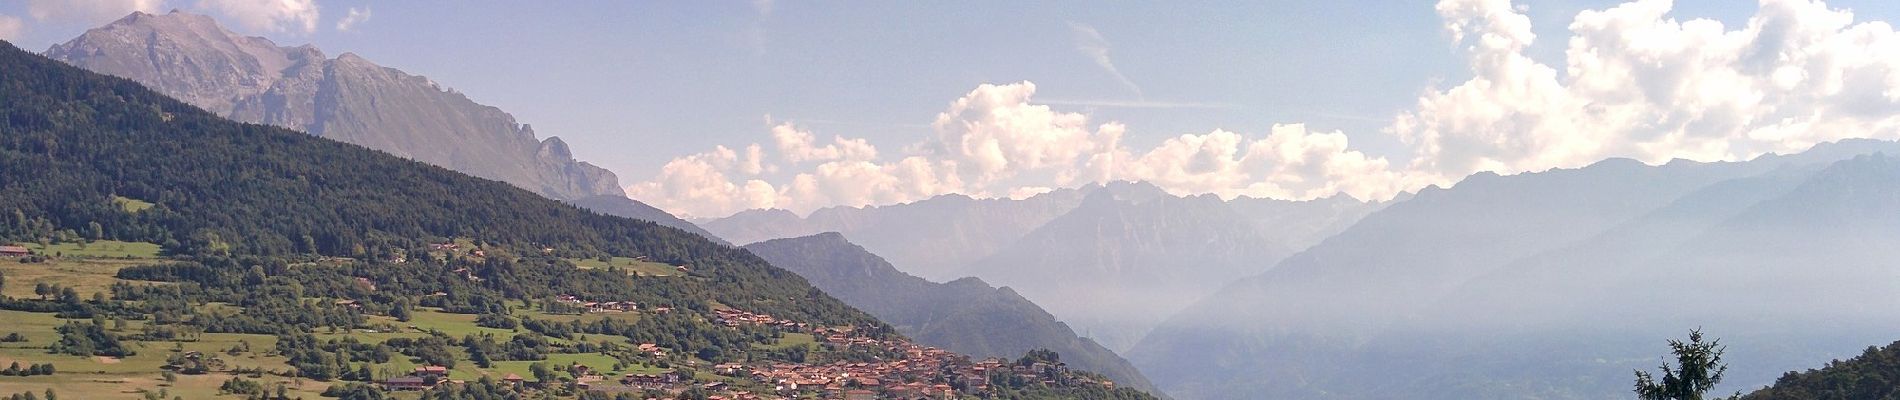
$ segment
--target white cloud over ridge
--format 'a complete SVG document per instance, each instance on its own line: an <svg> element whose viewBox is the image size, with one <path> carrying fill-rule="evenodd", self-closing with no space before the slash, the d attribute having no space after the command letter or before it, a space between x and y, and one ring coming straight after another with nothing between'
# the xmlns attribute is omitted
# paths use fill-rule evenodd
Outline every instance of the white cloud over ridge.
<svg viewBox="0 0 1900 400"><path fill-rule="evenodd" d="M1176 136L1147 149L1131 149L1121 140L1130 127L1115 121L1091 121L1087 115L1060 111L1033 101L1034 83L983 85L952 102L930 126L934 134L888 159L866 140L834 137L828 142L792 122L772 125L770 145L748 145L743 153L725 148L673 160L652 180L628 187L629 195L673 212L696 216L721 216L749 208L781 208L801 212L829 206L856 206L913 201L944 193L1017 198L1059 187L1113 180L1146 180L1174 193L1306 199L1341 194L1376 200L1432 184L1448 184L1477 171L1515 173L1581 166L1615 156L1657 163L1677 158L1705 161L1747 159L1766 153L1797 152L1818 143L1850 138L1900 139L1900 37L1887 22L1855 22L1852 13L1809 0L1761 0L1757 13L1733 28L1715 20L1674 18L1669 0L1640 0L1578 14L1570 25L1561 67L1531 59L1527 52L1536 39L1525 11L1506 0L1442 0L1436 8L1472 75L1468 80L1425 90L1413 107L1398 114L1384 130L1409 148L1412 161L1398 165L1350 148L1345 132L1313 131L1298 123L1274 125L1268 132L1240 133L1223 130Z"/></svg>
<svg viewBox="0 0 1900 400"><path fill-rule="evenodd" d="M311 33L316 31L321 11L314 0L199 0L196 4L196 8L216 12L246 28L256 31Z"/></svg>
<svg viewBox="0 0 1900 400"><path fill-rule="evenodd" d="M1226 131L1176 137L1152 150L1138 153L1120 144L1126 127L1116 122L1093 124L1085 114L1061 112L1033 102L1034 83L985 84L949 104L931 126L935 136L908 146L905 157L880 162L878 149L867 141L836 136L821 146L816 135L790 121L770 126L770 145L748 144L743 152L724 147L671 160L655 179L628 187L628 195L676 213L692 216L720 216L751 208L781 208L802 212L833 205L859 206L914 201L948 193L1022 198L1057 187L1115 180L1148 180L1180 193L1207 193L1302 198L1345 192L1366 197L1389 196L1397 187L1386 181L1394 176L1383 172L1387 163L1348 149L1343 132L1309 132L1301 125L1276 126L1269 136L1251 139Z"/></svg>
<svg viewBox="0 0 1900 400"><path fill-rule="evenodd" d="M1607 9L1582 12L1574 19L1562 69L1534 62L1524 52L1533 40L1528 20L1504 0L1446 0L1437 8L1454 40L1465 46L1473 78L1453 87L1427 93L1388 129L1418 152L1409 170L1446 181L1479 171L1510 173L1579 166L1610 157L1627 157L1655 163L1677 158L1707 161L1748 159L1765 153L1798 151L1818 143L1858 137L1900 139L1900 36L1885 22L1854 23L1850 11L1831 9L1817 0L1761 0L1759 10L1741 26L1729 27L1710 19L1679 20L1668 15L1674 5L1668 0L1638 0Z"/></svg>
<svg viewBox="0 0 1900 400"><path fill-rule="evenodd" d="M339 31L349 31L358 24L365 22L372 17L372 10L367 7L361 8L351 7L347 9L345 17L339 20L335 25L335 29Z"/></svg>

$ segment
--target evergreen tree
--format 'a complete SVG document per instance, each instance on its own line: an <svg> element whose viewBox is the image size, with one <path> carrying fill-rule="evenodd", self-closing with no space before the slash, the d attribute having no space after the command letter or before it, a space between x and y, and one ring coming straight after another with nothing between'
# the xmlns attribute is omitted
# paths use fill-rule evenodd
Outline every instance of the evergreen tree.
<svg viewBox="0 0 1900 400"><path fill-rule="evenodd" d="M1677 360L1677 366L1672 368L1666 361L1659 368L1662 374L1660 379L1644 371L1635 371L1636 380L1635 391L1641 400L1704 400L1704 394L1722 380L1727 367L1722 358L1725 348L1716 340L1704 341L1699 328L1691 331L1688 343L1672 339L1668 342Z"/></svg>

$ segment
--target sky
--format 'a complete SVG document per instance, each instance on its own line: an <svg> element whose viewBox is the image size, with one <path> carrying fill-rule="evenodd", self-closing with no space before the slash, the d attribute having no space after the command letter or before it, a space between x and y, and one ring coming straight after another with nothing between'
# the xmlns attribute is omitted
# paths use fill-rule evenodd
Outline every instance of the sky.
<svg viewBox="0 0 1900 400"><path fill-rule="evenodd" d="M1545 1L1472 0L1317 2L1273 1L1130 3L1076 2L461 2L310 0L0 0L0 37L36 52L136 10L159 12L175 9L211 15L238 33L265 36L282 45L315 44L332 56L347 52L442 83L568 142L579 159L614 170L634 198L686 216L720 216L751 208L810 209L908 202L948 193L1014 197L1104 180L1146 180L1177 193L1305 199L1341 194L1376 200L1483 171L1512 173L1584 166L1606 158L1736 160L1849 137L1900 138L1900 39L1886 21L1900 17L1900 6L1880 1L1731 0Z"/></svg>

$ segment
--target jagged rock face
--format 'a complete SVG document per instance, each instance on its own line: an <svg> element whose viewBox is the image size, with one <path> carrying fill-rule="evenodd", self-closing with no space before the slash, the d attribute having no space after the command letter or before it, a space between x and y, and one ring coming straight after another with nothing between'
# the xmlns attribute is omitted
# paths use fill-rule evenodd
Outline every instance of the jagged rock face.
<svg viewBox="0 0 1900 400"><path fill-rule="evenodd" d="M532 129L499 109L477 103L424 77L384 67L347 52L331 60L313 46L281 47L265 38L240 36L221 27L209 17L176 12L163 15L136 13L48 50L45 55L93 71L133 79L166 94L236 120L282 126L383 151L486 178L507 182L554 198L568 200L607 194L624 196L614 173L573 159L565 143L554 137L539 141Z"/></svg>

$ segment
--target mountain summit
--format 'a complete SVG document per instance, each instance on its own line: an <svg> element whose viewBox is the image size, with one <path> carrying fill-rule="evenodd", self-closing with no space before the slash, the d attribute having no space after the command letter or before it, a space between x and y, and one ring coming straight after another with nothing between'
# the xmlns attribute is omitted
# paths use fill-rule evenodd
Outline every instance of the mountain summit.
<svg viewBox="0 0 1900 400"><path fill-rule="evenodd" d="M175 11L160 15L138 12L50 48L44 55L93 71L128 78L196 106L239 121L281 126L508 183L557 199L573 200L602 195L624 196L614 173L573 158L566 144L557 138L538 139L533 129L498 108L479 104L422 76L384 67L349 52L330 59L314 46L283 47L265 38L237 35L206 16Z"/></svg>

